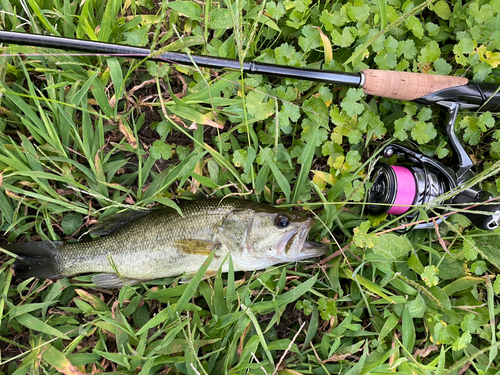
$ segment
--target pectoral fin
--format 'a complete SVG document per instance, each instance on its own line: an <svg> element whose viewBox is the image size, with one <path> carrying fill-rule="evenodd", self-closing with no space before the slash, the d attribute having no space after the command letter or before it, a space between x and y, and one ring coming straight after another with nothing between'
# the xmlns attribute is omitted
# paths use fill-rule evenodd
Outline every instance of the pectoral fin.
<svg viewBox="0 0 500 375"><path fill-rule="evenodd" d="M192 239L187 239L183 240L179 240L174 243L174 247L180 252L186 254L191 254L204 255L208 256L212 251L218 247L217 244L208 241Z"/></svg>
<svg viewBox="0 0 500 375"><path fill-rule="evenodd" d="M147 280L134 279L130 278L121 278L117 274L107 273L103 273L92 276L92 281L97 287L108 288L120 288L127 284L132 285L138 284Z"/></svg>

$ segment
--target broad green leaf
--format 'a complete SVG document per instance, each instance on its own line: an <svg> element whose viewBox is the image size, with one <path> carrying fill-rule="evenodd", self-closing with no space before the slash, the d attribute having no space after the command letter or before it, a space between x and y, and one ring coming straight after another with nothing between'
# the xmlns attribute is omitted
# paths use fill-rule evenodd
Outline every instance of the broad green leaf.
<svg viewBox="0 0 500 375"><path fill-rule="evenodd" d="M170 2L166 4L166 6L192 19L201 21L200 17L202 12L201 6L193 2L187 1L177 1L175 2Z"/></svg>
<svg viewBox="0 0 500 375"><path fill-rule="evenodd" d="M476 240L475 242L473 238L469 238L467 236L464 242L464 254L466 259L469 260L476 260L478 252L476 245Z"/></svg>
<svg viewBox="0 0 500 375"><path fill-rule="evenodd" d="M434 309L438 309L446 311L451 309L451 303L449 298L447 294L440 288L436 286L434 286L425 290L425 293L422 293L422 296L425 300L427 305Z"/></svg>
<svg viewBox="0 0 500 375"><path fill-rule="evenodd" d="M425 266L424 269L423 273L421 275L422 280L425 282L428 287L431 287L436 285L439 283L439 279L438 275L439 273L439 269L435 266L431 265L429 266Z"/></svg>
<svg viewBox="0 0 500 375"><path fill-rule="evenodd" d="M435 41L431 41L428 45L421 49L420 53L422 54L420 55L418 59L421 64L423 64L427 62L433 62L437 60L440 56L441 55L441 51L437 42Z"/></svg>
<svg viewBox="0 0 500 375"><path fill-rule="evenodd" d="M500 237L497 235L483 235L485 236L474 237L475 244L479 252L483 258L487 260L497 268L500 269Z"/></svg>
<svg viewBox="0 0 500 375"><path fill-rule="evenodd" d="M406 24L408 28L417 38L421 39L423 36L424 31L421 22L416 17L412 15L407 19Z"/></svg>
<svg viewBox="0 0 500 375"><path fill-rule="evenodd" d="M465 349L471 343L472 339L470 332L466 331L462 333L462 335L453 342L452 346L452 350L455 351L459 351Z"/></svg>
<svg viewBox="0 0 500 375"><path fill-rule="evenodd" d="M439 58L433 63L436 73L440 75L449 75L452 69L452 66L442 58Z"/></svg>
<svg viewBox="0 0 500 375"><path fill-rule="evenodd" d="M356 245L360 247L364 247L373 248L379 239L377 235L372 233L368 233L370 226L370 221L365 221L358 227L354 228L354 241Z"/></svg>
<svg viewBox="0 0 500 375"><path fill-rule="evenodd" d="M377 254L384 256L388 260L396 260L401 258L410 252L413 248L411 243L407 237L401 235L397 235L390 233L380 235L372 248L372 251Z"/></svg>
<svg viewBox="0 0 500 375"><path fill-rule="evenodd" d="M471 333L475 333L481 326L478 320L478 317L474 314L471 313L466 315L463 319L461 324L461 328L463 331L467 331Z"/></svg>
<svg viewBox="0 0 500 375"><path fill-rule="evenodd" d="M360 89L350 88L347 92L346 96L341 103L341 107L344 109L348 116L353 117L362 113L365 107L359 102L364 95L364 92Z"/></svg>
<svg viewBox="0 0 500 375"><path fill-rule="evenodd" d="M210 13L210 20L208 26L212 29L225 29L232 28L233 26L232 18L229 10L225 8L213 8Z"/></svg>
<svg viewBox="0 0 500 375"><path fill-rule="evenodd" d="M320 314L323 320L328 320L337 315L337 311L336 304L335 300L330 300L328 301L324 298L320 298L318 301L318 308L320 312Z"/></svg>
<svg viewBox="0 0 500 375"><path fill-rule="evenodd" d="M408 311L410 314L411 318L423 318L426 310L426 304L420 293L418 293L416 298L414 300L407 302L406 306L408 307Z"/></svg>
<svg viewBox="0 0 500 375"><path fill-rule="evenodd" d="M164 142L165 141L157 140L155 141L154 141L151 148L150 149L151 157L152 157L156 160L161 159L165 160L169 160L172 157L173 153L173 146Z"/></svg>
<svg viewBox="0 0 500 375"><path fill-rule="evenodd" d="M418 274L420 274L424 272L424 267L417 256L414 254L412 254L408 259L407 263L409 267L413 270Z"/></svg>
<svg viewBox="0 0 500 375"><path fill-rule="evenodd" d="M247 111L258 120L263 120L271 116L275 111L275 104L273 100L263 93L255 91L251 91L251 92L247 94L245 101Z"/></svg>
<svg viewBox="0 0 500 375"><path fill-rule="evenodd" d="M484 261L475 261L471 266L471 271L477 275L479 276L484 274L487 270L486 262Z"/></svg>
<svg viewBox="0 0 500 375"><path fill-rule="evenodd" d="M445 344L449 345L453 344L453 342L459 338L459 330L457 326L452 324L447 325L442 323L443 322L438 322L434 328L434 340L436 344Z"/></svg>
<svg viewBox="0 0 500 375"><path fill-rule="evenodd" d="M237 149L239 150L235 150L233 157L233 164L238 168L246 166L248 157L248 151L244 149Z"/></svg>
<svg viewBox="0 0 500 375"><path fill-rule="evenodd" d="M358 22L365 22L368 18L370 15L370 7L368 4L364 4L360 5L359 3L349 8L348 12L347 12L351 20Z"/></svg>
<svg viewBox="0 0 500 375"><path fill-rule="evenodd" d="M299 45L304 52L308 52L312 49L315 49L322 45L322 40L317 28L310 26L305 26L301 31L304 36L299 38Z"/></svg>
<svg viewBox="0 0 500 375"><path fill-rule="evenodd" d="M437 133L433 124L429 122L418 121L411 131L412 138L420 144L424 144L428 142L436 137Z"/></svg>
<svg viewBox="0 0 500 375"><path fill-rule="evenodd" d="M410 115L407 115L403 118L397 119L394 123L395 128L394 137L402 141L406 140L408 138L407 131L411 130L415 125L415 123Z"/></svg>
<svg viewBox="0 0 500 375"><path fill-rule="evenodd" d="M449 6L447 2L442 0L437 2L436 2L433 7L434 12L441 18L445 20L449 20L451 17L451 11Z"/></svg>
<svg viewBox="0 0 500 375"><path fill-rule="evenodd" d="M277 21L281 18L286 14L286 11L284 6L282 2L277 3L275 2L267 2L266 5L266 13L272 18Z"/></svg>
<svg viewBox="0 0 500 375"><path fill-rule="evenodd" d="M407 39L398 42L397 52L398 56L399 56L403 55L405 59L411 60L412 59L417 55L418 51L415 45L415 41L412 39Z"/></svg>
<svg viewBox="0 0 500 375"><path fill-rule="evenodd" d="M71 235L77 231L79 229L83 222L83 216L78 213L74 212L68 214L64 216L61 222L61 226L63 230L66 235Z"/></svg>

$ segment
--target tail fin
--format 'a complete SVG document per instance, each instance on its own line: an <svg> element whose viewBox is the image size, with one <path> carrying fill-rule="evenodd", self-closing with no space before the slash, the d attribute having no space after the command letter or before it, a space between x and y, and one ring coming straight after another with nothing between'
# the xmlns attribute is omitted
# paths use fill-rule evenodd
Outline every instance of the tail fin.
<svg viewBox="0 0 500 375"><path fill-rule="evenodd" d="M3 246L3 248L17 255L17 257L12 267L16 277L23 279L34 277L41 279L56 279L65 277L59 274L58 267L55 257L57 250L64 242L60 241L41 241L37 242L12 244Z"/></svg>

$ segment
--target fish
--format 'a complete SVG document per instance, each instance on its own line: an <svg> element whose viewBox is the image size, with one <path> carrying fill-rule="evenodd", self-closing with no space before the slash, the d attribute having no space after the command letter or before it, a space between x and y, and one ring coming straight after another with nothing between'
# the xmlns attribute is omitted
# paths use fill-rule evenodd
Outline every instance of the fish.
<svg viewBox="0 0 500 375"><path fill-rule="evenodd" d="M16 277L23 279L34 277L41 279L58 279L82 274L93 273L92 281L96 286L106 288L119 288L127 284L132 285L156 279L183 275L183 281L189 281L213 251L214 256L204 277L209 277L216 274L219 269L223 272L229 272L228 254L232 256L234 271L251 271L264 269L275 264L293 262L324 255L328 249L326 245L306 241L315 220L304 214L242 199L227 198L186 201L179 204L182 216L175 209L168 207L143 211L125 211L97 224L93 231L98 237L88 241L71 242L59 241L41 241L5 245L5 249L17 255L12 267Z"/></svg>

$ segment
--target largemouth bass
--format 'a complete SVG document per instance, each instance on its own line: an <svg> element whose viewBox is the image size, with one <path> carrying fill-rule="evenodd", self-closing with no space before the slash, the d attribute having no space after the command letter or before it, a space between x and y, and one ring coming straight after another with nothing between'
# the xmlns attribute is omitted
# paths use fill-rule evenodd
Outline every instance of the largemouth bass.
<svg viewBox="0 0 500 375"><path fill-rule="evenodd" d="M236 199L209 199L180 203L183 216L170 207L148 211L134 211L116 215L96 228L95 233L102 236L93 240L80 242L46 241L6 245L6 249L18 255L13 267L16 276L20 278L36 277L42 279L56 279L86 273L99 273L91 279L97 286L111 288L171 276L183 275L188 279L193 276L211 252L215 252L206 276L214 275L222 266L222 272L228 272L228 254L232 255L234 270L247 271L262 269L278 263L293 262L322 255L326 252L326 246L306 241L314 220L302 214L248 201Z"/></svg>

